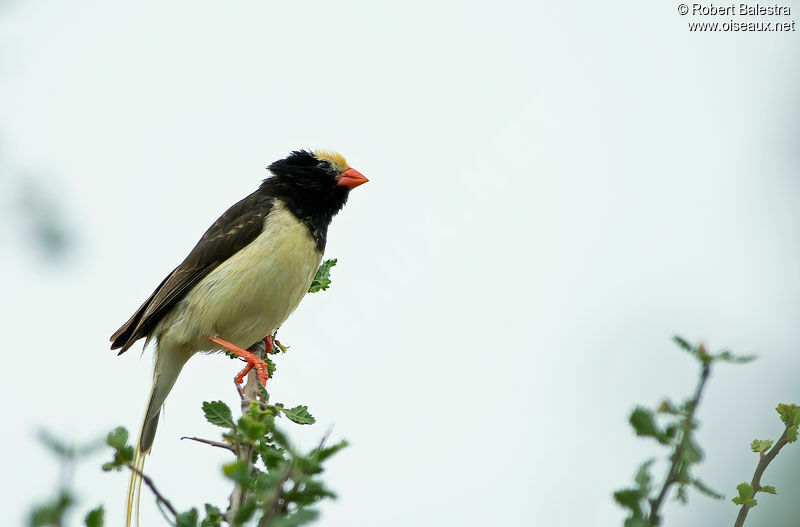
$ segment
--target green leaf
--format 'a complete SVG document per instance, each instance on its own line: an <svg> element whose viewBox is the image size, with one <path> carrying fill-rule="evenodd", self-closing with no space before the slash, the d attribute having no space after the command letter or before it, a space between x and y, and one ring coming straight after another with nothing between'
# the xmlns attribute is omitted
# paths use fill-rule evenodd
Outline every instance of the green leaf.
<svg viewBox="0 0 800 527"><path fill-rule="evenodd" d="M786 436L787 442L792 443L798 440L798 426L800 426L800 407L795 404L779 404L776 409L778 412L782 421L786 426Z"/></svg>
<svg viewBox="0 0 800 527"><path fill-rule="evenodd" d="M320 265L308 291L310 293L327 290L331 284L330 273L331 268L337 264L337 259L328 259Z"/></svg>
<svg viewBox="0 0 800 527"><path fill-rule="evenodd" d="M292 451L290 443L287 436L277 428L272 428L271 433L274 442L284 448L291 453Z"/></svg>
<svg viewBox="0 0 800 527"><path fill-rule="evenodd" d="M664 432L664 436L665 440L670 441L676 438L680 429L680 422L675 422L670 424L665 428Z"/></svg>
<svg viewBox="0 0 800 527"><path fill-rule="evenodd" d="M269 394L265 388L265 386L259 382L258 385L258 393L261 400L265 404L269 402Z"/></svg>
<svg viewBox="0 0 800 527"><path fill-rule="evenodd" d="M294 501L300 507L311 505L326 497L335 498L336 496L326 488L322 483L317 480L311 479L307 479L303 488L299 490L289 490L285 495L286 501Z"/></svg>
<svg viewBox="0 0 800 527"><path fill-rule="evenodd" d="M642 515L640 501L644 499L645 496L637 489L624 489L614 492L613 496L615 501L621 506L630 510L633 517L641 517Z"/></svg>
<svg viewBox="0 0 800 527"><path fill-rule="evenodd" d="M700 462L703 458L703 452L699 445L689 437L684 442L681 451L681 460L687 465L689 465Z"/></svg>
<svg viewBox="0 0 800 527"><path fill-rule="evenodd" d="M708 352L703 342L701 342L695 349L696 357L700 360L703 365L707 365L713 361L714 357L710 354Z"/></svg>
<svg viewBox="0 0 800 527"><path fill-rule="evenodd" d="M630 424L632 425L637 435L642 436L654 437L661 442L665 442L664 434L658 427L655 421L654 416L651 410L643 407L637 407L632 413L629 419Z"/></svg>
<svg viewBox="0 0 800 527"><path fill-rule="evenodd" d="M308 411L307 406L303 405L289 409L285 409L282 405L276 405L290 420L298 424L315 424L315 419Z"/></svg>
<svg viewBox="0 0 800 527"><path fill-rule="evenodd" d="M90 511L85 517L85 523L86 527L103 527L104 523L104 508L102 505Z"/></svg>
<svg viewBox="0 0 800 527"><path fill-rule="evenodd" d="M123 427L117 427L109 433L106 439L106 444L118 450L124 448L127 442L128 438L128 434L127 430Z"/></svg>
<svg viewBox="0 0 800 527"><path fill-rule="evenodd" d="M133 446L127 445L119 451L119 456L120 460L124 463L133 462L134 453Z"/></svg>
<svg viewBox="0 0 800 527"><path fill-rule="evenodd" d="M68 510L74 503L73 497L66 491L62 491L53 501L34 507L28 518L28 527L50 527L54 525L62 525L64 522L64 516Z"/></svg>
<svg viewBox="0 0 800 527"><path fill-rule="evenodd" d="M274 491L278 485L280 485L284 472L285 474L286 466L281 465L279 470L271 470L267 473L260 472L255 478L254 487L256 491L262 494L266 493L268 491Z"/></svg>
<svg viewBox="0 0 800 527"><path fill-rule="evenodd" d="M798 435L798 428L796 425L794 426L787 427L786 432L787 442L792 443L797 441Z"/></svg>
<svg viewBox="0 0 800 527"><path fill-rule="evenodd" d="M198 516L198 512L196 508L192 508L191 510L178 514L176 518L176 527L197 527Z"/></svg>
<svg viewBox="0 0 800 527"><path fill-rule="evenodd" d="M733 503L744 506L750 508L754 507L758 502L753 498L754 492L753 487L748 483L744 482L737 485L738 496L732 499Z"/></svg>
<svg viewBox="0 0 800 527"><path fill-rule="evenodd" d="M656 461L653 457L644 462L638 469L634 479L637 487L641 494L645 496L649 493L651 486L651 477L649 471L651 465Z"/></svg>
<svg viewBox="0 0 800 527"><path fill-rule="evenodd" d="M696 478L691 482L695 489L704 494L715 499L724 499L724 495L721 494L712 489L700 480Z"/></svg>
<svg viewBox="0 0 800 527"><path fill-rule="evenodd" d="M689 344L690 343L681 337L676 335L677 336L673 336L673 342L674 342L681 348L688 352L693 353L694 353L693 347Z"/></svg>
<svg viewBox="0 0 800 527"><path fill-rule="evenodd" d="M674 336L673 340L680 348L689 353L699 360L704 365L705 365L713 361L714 357L707 352L705 345L701 343L696 346L692 346L688 341L678 336Z"/></svg>
<svg viewBox="0 0 800 527"><path fill-rule="evenodd" d="M39 430L38 439L50 450L59 457L64 458L72 458L75 454L75 448L52 435L52 434L45 430Z"/></svg>
<svg viewBox="0 0 800 527"><path fill-rule="evenodd" d="M268 445L265 445L260 448L259 452L265 465L269 471L275 468L284 461L283 451Z"/></svg>
<svg viewBox="0 0 800 527"><path fill-rule="evenodd" d="M269 378L272 378L277 368L276 364L267 356L264 356L263 359L267 365L268 375Z"/></svg>
<svg viewBox="0 0 800 527"><path fill-rule="evenodd" d="M254 500L251 499L246 501L242 505L236 512L234 519L234 525L240 525L245 523L251 518L256 507L256 504Z"/></svg>
<svg viewBox="0 0 800 527"><path fill-rule="evenodd" d="M200 527L221 527L221 523L222 515L221 511L216 507L210 504L206 503L205 508L206 517L200 522Z"/></svg>
<svg viewBox="0 0 800 527"><path fill-rule="evenodd" d="M61 440L46 430L42 429L38 433L37 439L49 450L60 458L71 460L91 454L98 450L104 443L102 437L99 441L95 440L85 444L79 445L72 444Z"/></svg>
<svg viewBox="0 0 800 527"><path fill-rule="evenodd" d="M761 485L760 491L771 494L775 495L776 494L776 490L774 486L766 485L762 486Z"/></svg>
<svg viewBox="0 0 800 527"><path fill-rule="evenodd" d="M791 426L795 424L794 419L795 415L794 408L797 408L797 406L793 404L786 404L782 403L775 407L783 423L787 426Z"/></svg>
<svg viewBox="0 0 800 527"><path fill-rule="evenodd" d="M764 453L772 446L773 442L772 440L754 440L751 444L751 451L759 453Z"/></svg>
<svg viewBox="0 0 800 527"><path fill-rule="evenodd" d="M244 415L256 421L263 422L267 421L269 417L277 414L278 413L273 406L268 406L262 407L262 404L255 400L251 401Z"/></svg>
<svg viewBox="0 0 800 527"><path fill-rule="evenodd" d="M677 415L675 416L683 415L682 411L674 406L672 402L665 398L660 404L656 411L659 413L666 413L672 415Z"/></svg>
<svg viewBox="0 0 800 527"><path fill-rule="evenodd" d="M238 461L224 465L223 466L223 473L229 478L240 484L245 484L249 478L249 469L247 463L244 461Z"/></svg>
<svg viewBox="0 0 800 527"><path fill-rule="evenodd" d="M122 442L123 446L121 448L115 447L114 457L111 462L104 463L101 467L103 471L118 470L128 463L130 463L133 459L134 454L133 447L129 445L125 445L121 435L117 434L114 438L110 440L116 444L120 444ZM111 434L109 434L109 438L111 438Z"/></svg>
<svg viewBox="0 0 800 527"><path fill-rule="evenodd" d="M338 443L329 447L324 447L320 449L315 451L314 454L318 462L321 463L331 456L338 452L340 450L350 445L346 440L343 440Z"/></svg>
<svg viewBox="0 0 800 527"><path fill-rule="evenodd" d="M249 416L243 415L238 421L238 429L247 436L247 438L253 441L260 439L267 433L267 427L265 423L257 421Z"/></svg>
<svg viewBox="0 0 800 527"><path fill-rule="evenodd" d="M751 362L758 357L755 355L749 355L741 356L735 355L729 351L724 351L713 357L716 360L720 360L724 362L735 363L742 364Z"/></svg>
<svg viewBox="0 0 800 527"><path fill-rule="evenodd" d="M792 408L792 421L793 425L791 426L796 426L800 425L800 406L794 405L793 403Z"/></svg>
<svg viewBox="0 0 800 527"><path fill-rule="evenodd" d="M214 401L210 402L203 402L202 407L203 411L208 422L215 425L226 428L232 428L233 426L232 416L230 408L223 401Z"/></svg>

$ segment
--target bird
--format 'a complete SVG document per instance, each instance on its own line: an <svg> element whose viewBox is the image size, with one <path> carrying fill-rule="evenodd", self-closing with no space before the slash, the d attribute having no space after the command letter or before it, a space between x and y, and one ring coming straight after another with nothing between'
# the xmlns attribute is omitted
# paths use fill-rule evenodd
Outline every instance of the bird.
<svg viewBox="0 0 800 527"><path fill-rule="evenodd" d="M130 525L134 495L137 502L145 456L151 452L162 406L186 362L198 352L229 351L243 358L248 365L235 379L239 384L250 369L255 368L261 384L268 378L265 361L246 350L263 339L269 347L271 335L291 314L309 289L325 250L328 227L332 219L344 206L351 190L369 180L349 165L341 154L330 150L296 150L267 167L269 175L254 192L233 205L211 225L188 255L156 288L150 296L111 337L111 349L124 353L140 339L145 339L144 349L151 342L155 343L153 381L135 452L128 494L126 525Z"/></svg>

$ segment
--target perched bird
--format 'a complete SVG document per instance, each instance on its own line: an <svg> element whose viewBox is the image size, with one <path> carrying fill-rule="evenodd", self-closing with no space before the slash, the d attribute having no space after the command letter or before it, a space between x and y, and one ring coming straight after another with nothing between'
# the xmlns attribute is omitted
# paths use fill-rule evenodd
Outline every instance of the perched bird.
<svg viewBox="0 0 800 527"><path fill-rule="evenodd" d="M134 466L141 470L145 456L152 448L161 408L186 361L196 353L229 350L245 359L249 365L236 378L239 383L250 368L255 368L262 383L268 378L265 362L246 350L263 339L267 339L286 320L306 293L321 261L329 223L347 202L349 191L368 181L363 175L348 166L344 158L336 152L299 150L267 167L271 174L257 190L228 209L205 233L183 262L170 273L126 323L111 336L111 349L119 349L121 355L141 338L155 342L155 361L152 388L136 448ZM134 471L129 488L127 522L130 526L132 503L141 482Z"/></svg>

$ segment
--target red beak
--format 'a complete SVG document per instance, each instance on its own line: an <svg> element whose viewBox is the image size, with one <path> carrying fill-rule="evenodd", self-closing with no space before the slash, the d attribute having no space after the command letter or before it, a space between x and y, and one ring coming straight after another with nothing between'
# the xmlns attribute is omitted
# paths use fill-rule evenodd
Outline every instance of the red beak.
<svg viewBox="0 0 800 527"><path fill-rule="evenodd" d="M349 168L340 175L336 186L342 186L346 187L351 190L356 187L368 181L368 179L359 172L353 168Z"/></svg>

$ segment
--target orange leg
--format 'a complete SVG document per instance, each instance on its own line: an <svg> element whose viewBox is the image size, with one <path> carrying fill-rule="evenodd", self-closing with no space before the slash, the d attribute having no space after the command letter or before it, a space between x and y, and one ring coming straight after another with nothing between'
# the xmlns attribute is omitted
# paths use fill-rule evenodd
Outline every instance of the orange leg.
<svg viewBox="0 0 800 527"><path fill-rule="evenodd" d="M256 355L233 344L217 336L215 337L205 336L208 340L224 348L241 357L247 362L247 366L235 377L235 381L239 384L243 383L245 377L250 370L255 369L257 373L259 382L264 385L269 377L266 362L261 359Z"/></svg>
<svg viewBox="0 0 800 527"><path fill-rule="evenodd" d="M273 339L272 335L269 335L263 339L264 342L266 346L265 355L268 354L272 353L274 347L273 343Z"/></svg>

